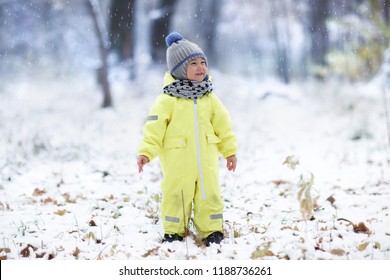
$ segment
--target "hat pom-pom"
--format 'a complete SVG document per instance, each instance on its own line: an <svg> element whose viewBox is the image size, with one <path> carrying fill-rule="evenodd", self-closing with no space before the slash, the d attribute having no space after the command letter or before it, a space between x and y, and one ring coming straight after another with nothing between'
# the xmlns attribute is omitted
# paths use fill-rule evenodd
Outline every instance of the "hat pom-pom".
<svg viewBox="0 0 390 280"><path fill-rule="evenodd" d="M172 44L177 42L185 38L180 34L176 32L173 32L169 34L165 39L167 45L169 48Z"/></svg>

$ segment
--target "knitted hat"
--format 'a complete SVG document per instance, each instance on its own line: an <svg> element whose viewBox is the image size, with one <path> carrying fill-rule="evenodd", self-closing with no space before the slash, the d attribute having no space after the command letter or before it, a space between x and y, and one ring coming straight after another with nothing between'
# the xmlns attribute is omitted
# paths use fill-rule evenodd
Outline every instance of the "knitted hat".
<svg viewBox="0 0 390 280"><path fill-rule="evenodd" d="M207 66L207 58L202 49L197 45L187 40L180 34L176 32L171 32L166 38L167 49L166 54L169 73L177 79L187 79L187 67L190 61L195 58L200 57L205 58Z"/></svg>

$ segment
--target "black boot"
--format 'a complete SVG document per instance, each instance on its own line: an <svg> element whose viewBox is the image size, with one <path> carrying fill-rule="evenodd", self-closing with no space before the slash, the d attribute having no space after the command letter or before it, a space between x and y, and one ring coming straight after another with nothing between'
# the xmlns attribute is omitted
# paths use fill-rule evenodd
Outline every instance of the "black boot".
<svg viewBox="0 0 390 280"><path fill-rule="evenodd" d="M164 234L164 237L163 242L168 242L179 241L183 241L183 237L177 234Z"/></svg>
<svg viewBox="0 0 390 280"><path fill-rule="evenodd" d="M223 239L224 238L223 233L219 232L215 232L206 237L205 241L204 239L206 246L210 246L211 242L212 243L220 244L220 243Z"/></svg>

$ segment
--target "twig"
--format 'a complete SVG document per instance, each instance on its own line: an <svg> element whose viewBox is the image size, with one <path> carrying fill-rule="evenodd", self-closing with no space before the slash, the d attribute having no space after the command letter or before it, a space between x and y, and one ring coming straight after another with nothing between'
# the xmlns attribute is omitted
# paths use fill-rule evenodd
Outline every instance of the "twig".
<svg viewBox="0 0 390 280"><path fill-rule="evenodd" d="M76 226L79 239L80 237L81 239L80 232L78 223L75 213L74 215L74 219L75 217Z"/></svg>

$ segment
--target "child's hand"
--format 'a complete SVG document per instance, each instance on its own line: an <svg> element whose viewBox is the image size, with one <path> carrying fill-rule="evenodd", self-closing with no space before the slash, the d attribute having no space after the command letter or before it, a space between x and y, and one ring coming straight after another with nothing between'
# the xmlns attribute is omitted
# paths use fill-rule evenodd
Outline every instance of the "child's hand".
<svg viewBox="0 0 390 280"><path fill-rule="evenodd" d="M138 156L137 162L139 170L139 173L143 172L143 166L147 163L149 162L149 158L143 155L139 155L141 156Z"/></svg>
<svg viewBox="0 0 390 280"><path fill-rule="evenodd" d="M226 164L227 168L229 171L233 171L234 172L236 168L237 163L237 159L235 155L233 155L226 158Z"/></svg>

